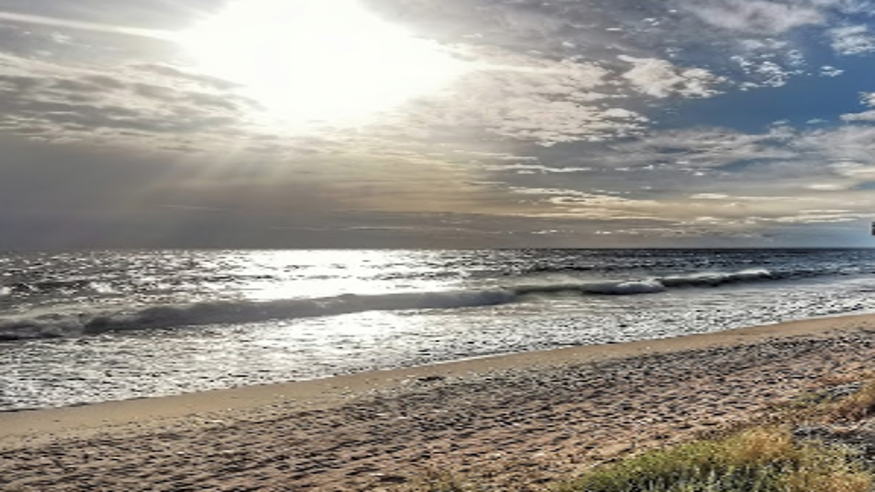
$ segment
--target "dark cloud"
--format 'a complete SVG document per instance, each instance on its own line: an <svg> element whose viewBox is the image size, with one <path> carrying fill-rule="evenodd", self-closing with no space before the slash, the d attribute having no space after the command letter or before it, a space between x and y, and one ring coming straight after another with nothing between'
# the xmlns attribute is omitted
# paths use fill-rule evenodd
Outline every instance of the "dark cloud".
<svg viewBox="0 0 875 492"><path fill-rule="evenodd" d="M12 95L25 95L44 85L44 81L40 77L26 76L4 75L0 75L0 89L4 89L7 91L12 92Z"/></svg>
<svg viewBox="0 0 875 492"><path fill-rule="evenodd" d="M103 90L114 90L123 89L127 87L125 83L110 76L102 75L86 75L82 77L82 81L93 85Z"/></svg>

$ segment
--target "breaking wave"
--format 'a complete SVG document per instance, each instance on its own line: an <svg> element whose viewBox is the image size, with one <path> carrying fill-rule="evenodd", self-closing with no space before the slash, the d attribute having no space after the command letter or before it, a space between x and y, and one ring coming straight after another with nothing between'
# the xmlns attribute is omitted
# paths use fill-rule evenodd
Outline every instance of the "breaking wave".
<svg viewBox="0 0 875 492"><path fill-rule="evenodd" d="M51 293L70 294L80 292L113 293L114 291L108 282L88 279L76 278L64 279L45 280L30 282L18 282L0 286L0 295L10 296L15 295L25 295L45 293Z"/></svg>
<svg viewBox="0 0 875 492"><path fill-rule="evenodd" d="M514 302L527 295L546 295L563 292L577 293L584 295L630 295L659 293L671 288L717 287L724 284L778 279L764 268L730 273L706 273L631 281L521 285L484 290L473 290L365 295L346 294L332 297L308 299L287 299L261 302L251 301L228 301L206 302L183 305L153 306L130 312L99 312L71 314L48 314L43 316L0 319L0 341L83 336L115 331L141 330L203 325L254 322L272 320L327 316L369 311L385 311L423 309L451 309L499 305Z"/></svg>
<svg viewBox="0 0 875 492"><path fill-rule="evenodd" d="M546 294L559 292L576 291L586 294L607 295L629 295L659 293L671 288L698 287L716 287L727 284L768 280L777 280L781 278L764 269L750 269L737 272L712 272L652 278L643 280L614 282L574 283L537 285L526 285L514 287L514 291L519 294Z"/></svg>
<svg viewBox="0 0 875 492"><path fill-rule="evenodd" d="M130 313L103 313L53 314L30 318L0 320L0 341L92 335L113 331L171 328L171 327L254 322L278 319L289 319L335 315L368 311L383 311L417 309L445 309L494 305L512 301L515 296L513 292L503 289L492 290L386 294L382 295L359 295L347 294L334 297L310 299L288 299L262 302L246 301L228 301L206 302L184 305L146 307Z"/></svg>

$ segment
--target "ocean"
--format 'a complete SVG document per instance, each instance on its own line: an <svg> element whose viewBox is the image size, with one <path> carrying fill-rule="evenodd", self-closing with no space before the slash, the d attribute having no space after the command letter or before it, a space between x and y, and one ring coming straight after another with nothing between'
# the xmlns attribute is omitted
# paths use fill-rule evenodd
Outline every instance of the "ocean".
<svg viewBox="0 0 875 492"><path fill-rule="evenodd" d="M118 251L0 254L0 411L55 407L323 377L379 369L398 368L499 354L670 337L806 318L875 311L875 250L531 250L428 251L424 250Z"/></svg>

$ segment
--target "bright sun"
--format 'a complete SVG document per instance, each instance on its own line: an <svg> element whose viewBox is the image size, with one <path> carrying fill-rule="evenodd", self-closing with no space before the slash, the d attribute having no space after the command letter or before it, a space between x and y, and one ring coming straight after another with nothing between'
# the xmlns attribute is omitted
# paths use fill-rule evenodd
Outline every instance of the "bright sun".
<svg viewBox="0 0 875 492"><path fill-rule="evenodd" d="M204 72L241 83L245 94L261 103L272 117L292 126L365 124L377 114L397 106L412 98L436 91L450 83L466 71L466 63L455 58L436 42L415 37L409 32L376 16L356 0L233 0L220 14L201 23L179 37L180 42Z"/></svg>

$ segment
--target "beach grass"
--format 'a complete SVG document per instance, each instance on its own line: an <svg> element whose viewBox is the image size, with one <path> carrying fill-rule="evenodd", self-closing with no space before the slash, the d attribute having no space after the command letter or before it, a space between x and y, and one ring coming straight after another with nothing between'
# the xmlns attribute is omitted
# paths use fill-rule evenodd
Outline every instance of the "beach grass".
<svg viewBox="0 0 875 492"><path fill-rule="evenodd" d="M856 422L875 416L875 374L867 373L856 377L846 378L836 381L828 380L822 383L820 387L801 394L789 401L781 402L773 405L771 414L763 417L762 421L781 422L796 425L845 423Z"/></svg>
<svg viewBox="0 0 875 492"><path fill-rule="evenodd" d="M825 412L832 420L847 421L857 421L868 417L875 414L875 380L870 380L863 385L860 390L848 396L826 406Z"/></svg>
<svg viewBox="0 0 875 492"><path fill-rule="evenodd" d="M649 452L620 461L601 466L582 476L560 485L553 490L560 492L812 492L869 492L873 485L872 476L843 449L813 441L796 441L788 427L755 427L722 438L701 440Z"/></svg>

